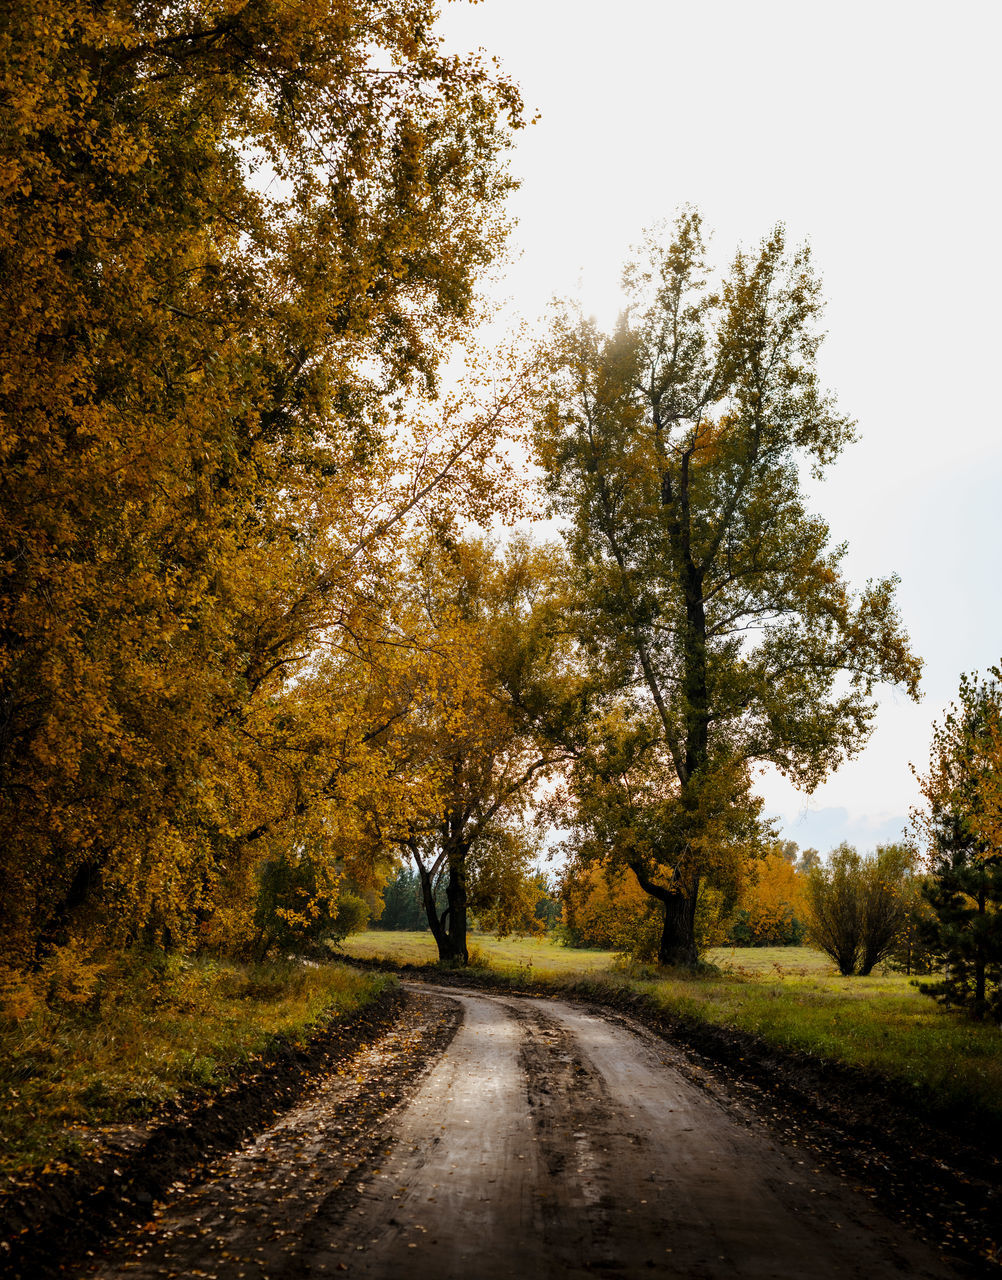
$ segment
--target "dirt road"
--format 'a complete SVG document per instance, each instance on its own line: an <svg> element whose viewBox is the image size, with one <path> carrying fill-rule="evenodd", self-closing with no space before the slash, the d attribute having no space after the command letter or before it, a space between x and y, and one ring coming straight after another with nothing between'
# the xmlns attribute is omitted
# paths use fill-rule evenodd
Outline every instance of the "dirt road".
<svg viewBox="0 0 1002 1280"><path fill-rule="evenodd" d="M364 1054L350 1077L333 1077L313 1098L237 1153L197 1188L177 1188L177 1198L150 1227L95 1269L100 1278L202 1276L226 1280L290 1280L342 1274L373 1280L481 1280L643 1276L788 1278L943 1277L958 1274L835 1177L815 1168L809 1155L781 1148L766 1131L685 1077L676 1050L646 1032L560 1002L423 990L405 1023ZM429 1071L369 1125L357 1123L359 1112L423 1045L447 1040L461 1008L460 1028Z"/></svg>

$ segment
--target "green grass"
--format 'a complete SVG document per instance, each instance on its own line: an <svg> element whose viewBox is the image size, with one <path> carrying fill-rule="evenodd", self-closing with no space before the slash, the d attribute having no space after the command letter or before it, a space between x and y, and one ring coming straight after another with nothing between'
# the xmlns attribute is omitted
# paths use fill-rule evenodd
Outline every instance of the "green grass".
<svg viewBox="0 0 1002 1280"><path fill-rule="evenodd" d="M634 976L630 985L643 992L653 1004L665 1011L738 1028L773 1044L851 1065L899 1082L943 1107L973 1106L1002 1119L1002 1028L978 1025L924 997L902 974L885 974L848 978L806 969L800 972L732 973L681 979Z"/></svg>
<svg viewBox="0 0 1002 1280"><path fill-rule="evenodd" d="M0 1022L0 1170L7 1173L64 1162L95 1141L106 1127L139 1122L168 1100L192 1087L219 1087L243 1065L259 1057L276 1038L303 1039L319 1024L345 1016L371 1001L392 980L382 975L361 973L338 963L313 966L274 964L249 967L231 963L164 958L154 962L126 954L105 965L85 1000L80 991L60 999L31 990L7 991L6 1011Z"/></svg>
<svg viewBox="0 0 1002 1280"><path fill-rule="evenodd" d="M217 1087L281 1035L300 1040L322 1021L345 1015L374 998L388 979L338 966L265 965L252 968L221 962L162 959L154 963L125 955L94 974L72 970L59 989L15 991L0 1022L0 1170L9 1173L68 1160L110 1127L141 1122L167 1100L191 1087ZM772 1044L855 1066L891 1079L936 1106L958 1106L1002 1120L1002 1029L973 1024L922 995L901 974L842 979L823 955L807 948L715 949L706 957L718 967L692 976L667 975L650 967L625 965L611 952L571 949L545 939L496 938L475 934L470 939L474 959L486 977L552 990L635 991L668 1014L731 1026ZM371 931L346 940L347 957L433 963L437 953L429 934Z"/></svg>
<svg viewBox="0 0 1002 1280"><path fill-rule="evenodd" d="M576 973L590 973L611 970L617 958L615 952L567 948L548 939L520 938L512 937L501 939L486 934L470 933L469 946L473 958L482 957L491 967L507 971L530 970L535 977ZM346 956L369 960L382 959L395 963L424 964L436 963L437 949L430 932L373 930L352 935L343 941L340 948Z"/></svg>
<svg viewBox="0 0 1002 1280"><path fill-rule="evenodd" d="M491 967L504 970L532 969L535 976L612 972L623 968L617 952L612 951L570 948L548 938L497 937L471 931L469 938L470 951L482 957ZM820 952L806 947L738 948L722 947L710 950L706 957L709 962L727 970L754 975L784 973L834 973L830 960ZM347 957L369 960L383 959L396 964L429 964L437 961L437 948L429 931L403 931L371 930L352 935L343 941L340 948Z"/></svg>
<svg viewBox="0 0 1002 1280"><path fill-rule="evenodd" d="M823 953L807 948L713 948L705 958L718 968L693 975L665 975L653 967L621 964L613 953L566 948L547 940L502 940L476 934L470 938L478 960L495 975L557 987L631 989L644 995L651 1005L671 1015L724 1025L752 1034L773 1045L846 1064L894 1081L932 1107L961 1107L1002 1121L1002 1027L976 1024L922 995L905 975L878 972L866 978L843 978ZM435 947L429 935L372 931L350 939L345 949L353 954L418 962L435 960Z"/></svg>

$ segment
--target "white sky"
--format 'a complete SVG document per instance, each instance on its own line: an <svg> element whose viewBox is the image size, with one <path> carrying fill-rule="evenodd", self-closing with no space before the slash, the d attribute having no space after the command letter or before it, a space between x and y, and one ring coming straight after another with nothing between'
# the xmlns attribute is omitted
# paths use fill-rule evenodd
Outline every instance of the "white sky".
<svg viewBox="0 0 1002 1280"><path fill-rule="evenodd" d="M761 780L768 811L780 817L787 837L826 850L843 838L864 847L899 835L918 793L908 767L927 760L930 724L954 695L960 673L1002 660L1002 447L997 390L1002 265L999 206L1000 46L1002 7L998 0L868 0L617 0L494 0L447 3L439 29L457 52L482 47L499 58L541 120L522 134L512 165L523 186L512 201L518 259L498 289L518 314L535 321L554 294L579 297L586 309L608 324L618 311L620 265L643 228L689 202L701 207L722 262L740 241L752 245L779 219L794 241L810 240L829 302L822 371L845 411L858 420L861 438L815 495L814 505L850 544L849 571L856 582L895 571L901 576L900 610L926 666L920 707L892 691L884 696L871 744L808 799L774 776Z"/></svg>

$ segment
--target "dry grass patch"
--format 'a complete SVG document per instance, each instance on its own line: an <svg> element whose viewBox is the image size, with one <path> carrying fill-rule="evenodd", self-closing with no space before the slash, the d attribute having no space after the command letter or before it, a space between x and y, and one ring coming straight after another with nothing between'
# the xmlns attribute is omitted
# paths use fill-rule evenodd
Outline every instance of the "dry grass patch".
<svg viewBox="0 0 1002 1280"><path fill-rule="evenodd" d="M773 947L719 947L708 950L705 957L708 963L715 965L725 971L739 973L758 978L785 976L832 975L837 971L831 960L822 952L806 946L777 946Z"/></svg>

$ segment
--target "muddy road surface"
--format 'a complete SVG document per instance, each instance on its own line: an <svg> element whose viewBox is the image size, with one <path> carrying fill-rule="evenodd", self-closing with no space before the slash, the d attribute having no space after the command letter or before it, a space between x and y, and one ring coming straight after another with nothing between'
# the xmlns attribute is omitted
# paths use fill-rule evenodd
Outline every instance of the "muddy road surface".
<svg viewBox="0 0 1002 1280"><path fill-rule="evenodd" d="M200 1276L223 1280L300 1280L343 1275L372 1280L556 1280L563 1277L673 1276L700 1280L883 1277L945 1277L960 1274L803 1151L782 1147L764 1126L692 1079L678 1050L640 1028L569 1004L421 988L401 1024L359 1057L350 1073L329 1078L314 1096L221 1164L199 1186L181 1187L153 1222L84 1273L102 1278Z"/></svg>

